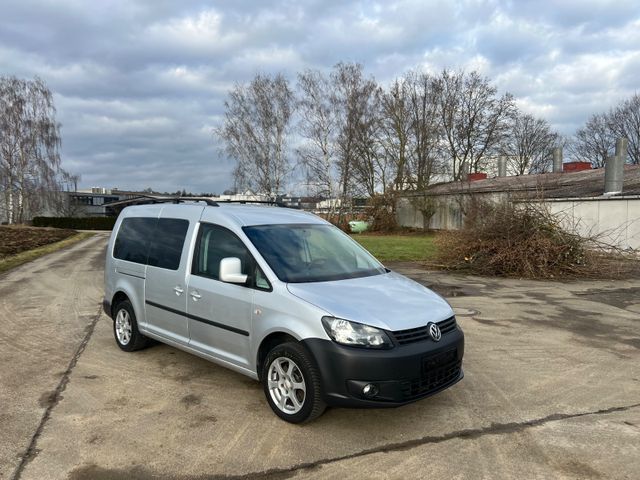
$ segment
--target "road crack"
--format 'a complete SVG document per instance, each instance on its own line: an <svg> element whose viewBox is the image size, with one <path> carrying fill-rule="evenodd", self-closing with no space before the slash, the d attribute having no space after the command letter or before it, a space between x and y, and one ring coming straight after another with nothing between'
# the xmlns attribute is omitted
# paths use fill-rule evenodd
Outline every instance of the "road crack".
<svg viewBox="0 0 640 480"><path fill-rule="evenodd" d="M321 466L374 454L404 451L425 445L442 443L450 440L459 439L467 440L474 439L487 435L500 435L520 432L527 429L553 422L589 416L610 414L640 407L640 403L614 407L592 411L576 413L556 413L543 417L522 422L494 423L488 426L479 428L458 430L439 436L427 436L416 439L384 445L341 456L318 460L313 462L304 463L281 469L270 469L259 472L254 472L238 475L216 475L209 477L197 477L209 480L248 480L257 479L280 480L290 477L302 471L315 469Z"/></svg>
<svg viewBox="0 0 640 480"><path fill-rule="evenodd" d="M50 395L48 404L42 416L39 424L31 439L28 447L21 457L21 460L9 480L19 480L25 468L38 454L37 446L37 442L43 431L46 424L50 417L53 410L58 404L62 398L62 394L66 388L70 380L70 376L78 361L85 349L94 331L102 312L102 306L100 306L97 313L89 324L84 328L84 335L82 340L76 349L56 388Z"/></svg>

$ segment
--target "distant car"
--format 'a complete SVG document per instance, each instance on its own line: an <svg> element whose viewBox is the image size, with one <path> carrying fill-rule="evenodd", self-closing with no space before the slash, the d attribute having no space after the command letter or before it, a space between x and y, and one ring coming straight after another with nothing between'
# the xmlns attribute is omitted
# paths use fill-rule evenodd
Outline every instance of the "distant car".
<svg viewBox="0 0 640 480"><path fill-rule="evenodd" d="M129 206L121 212L111 236L106 257L104 310L112 319L116 343L127 353L146 347L149 337L194 354L261 381L270 407L280 418L296 424L317 418L327 405L372 407L400 406L452 386L463 377L464 336L447 301L415 282L387 269L347 235L316 215L277 206L190 203Z"/></svg>

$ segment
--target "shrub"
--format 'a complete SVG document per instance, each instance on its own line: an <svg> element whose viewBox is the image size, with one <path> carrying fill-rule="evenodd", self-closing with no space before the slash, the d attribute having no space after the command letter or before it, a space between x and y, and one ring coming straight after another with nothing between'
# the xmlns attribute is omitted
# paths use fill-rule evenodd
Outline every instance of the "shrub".
<svg viewBox="0 0 640 480"><path fill-rule="evenodd" d="M447 268L462 270L481 275L512 276L531 278L548 278L574 276L590 272L593 257L589 252L590 240L569 232L562 228L562 219L553 215L541 205L524 203L520 204L484 202L472 199L467 206L466 211L465 225L460 231L444 232L437 240L439 261Z"/></svg>
<svg viewBox="0 0 640 480"><path fill-rule="evenodd" d="M112 230L117 219L116 217L34 217L32 222L33 226L40 227L49 227L70 229L83 230Z"/></svg>
<svg viewBox="0 0 640 480"><path fill-rule="evenodd" d="M392 232L398 230L398 225L394 208L395 202L394 195L386 194L384 195L376 195L370 198L368 202L370 219L370 230L380 232Z"/></svg>

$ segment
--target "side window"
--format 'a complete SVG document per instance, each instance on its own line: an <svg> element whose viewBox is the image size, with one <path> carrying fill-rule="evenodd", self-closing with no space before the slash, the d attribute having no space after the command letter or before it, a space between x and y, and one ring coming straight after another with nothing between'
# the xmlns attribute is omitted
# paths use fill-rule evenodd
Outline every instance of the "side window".
<svg viewBox="0 0 640 480"><path fill-rule="evenodd" d="M260 268L256 264L255 271L255 286L257 289L264 290L270 290L271 286L269 282L264 274Z"/></svg>
<svg viewBox="0 0 640 480"><path fill-rule="evenodd" d="M241 240L233 233L225 228L209 224L201 224L199 236L198 249L194 258L192 270L193 274L218 280L220 262L223 258L232 257L240 258L242 273L249 275L255 288L269 290L271 286L261 270L255 263L250 253Z"/></svg>
<svg viewBox="0 0 640 480"><path fill-rule="evenodd" d="M224 228L209 224L202 224L200 230L200 235L199 246L196 260L193 265L192 274L208 277L218 280L220 262L223 258L232 257L236 257L240 259L242 268L242 273L249 275L252 273L249 271L252 260L250 254L240 239L230 231Z"/></svg>
<svg viewBox="0 0 640 480"><path fill-rule="evenodd" d="M124 219L120 227L115 241L113 254L115 258L142 264L146 264L147 260L150 240L153 234L154 228L157 222L156 218L130 217Z"/></svg>
<svg viewBox="0 0 640 480"><path fill-rule="evenodd" d="M156 229L152 237L149 250L148 265L173 270L177 270L179 266L183 248L184 242L189 225L189 220L179 219L162 218L158 220Z"/></svg>

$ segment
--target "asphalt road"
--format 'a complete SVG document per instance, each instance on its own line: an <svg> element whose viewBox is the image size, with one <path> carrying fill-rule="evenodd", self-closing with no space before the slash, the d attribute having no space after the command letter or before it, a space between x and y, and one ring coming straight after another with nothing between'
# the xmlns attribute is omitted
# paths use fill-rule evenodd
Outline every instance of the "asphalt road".
<svg viewBox="0 0 640 480"><path fill-rule="evenodd" d="M443 292L455 308L466 335L465 379L454 387L431 398L398 409L372 410L331 409L311 425L295 426L282 422L270 411L257 382L162 344L131 355L118 350L112 337L110 319L100 313L103 256L107 236L99 236L11 271L0 278L0 479L139 479L172 478L188 480L243 478L381 478L639 478L640 467L640 281L553 283L476 278L427 272L406 264L391 267Z"/></svg>

